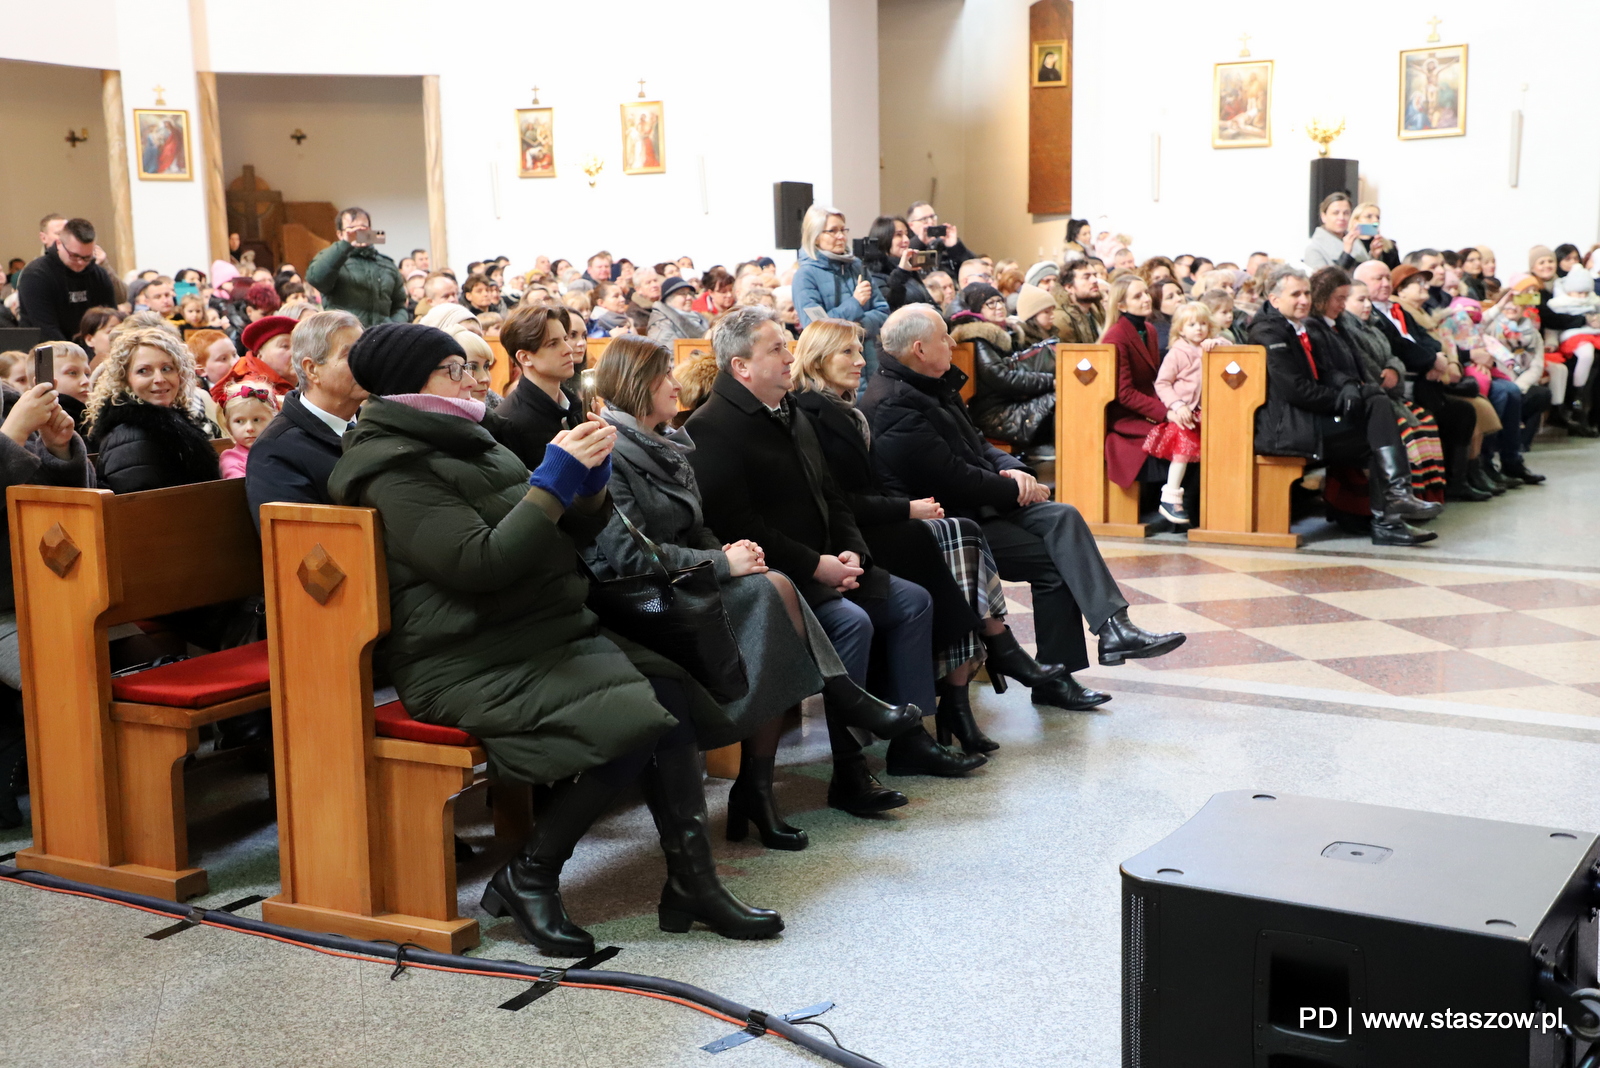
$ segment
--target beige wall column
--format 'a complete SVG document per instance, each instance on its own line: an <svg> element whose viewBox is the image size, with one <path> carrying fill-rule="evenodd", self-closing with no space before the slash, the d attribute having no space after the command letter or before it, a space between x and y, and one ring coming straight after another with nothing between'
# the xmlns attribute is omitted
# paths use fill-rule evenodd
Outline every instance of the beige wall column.
<svg viewBox="0 0 1600 1068"><path fill-rule="evenodd" d="M442 130L439 84L439 75L422 76L426 179L429 220L430 262L437 271L449 265L445 208L443 167Z"/></svg>
<svg viewBox="0 0 1600 1068"><path fill-rule="evenodd" d="M199 178L204 184L207 218L208 242L211 260L227 260L230 254L228 236L219 109L215 72L202 70L196 72L198 95Z"/></svg>
<svg viewBox="0 0 1600 1068"><path fill-rule="evenodd" d="M120 277L137 264L133 233L129 163L127 152L125 116L120 71L102 70L102 103L106 137L111 199L113 211L114 256L111 263L112 273Z"/></svg>

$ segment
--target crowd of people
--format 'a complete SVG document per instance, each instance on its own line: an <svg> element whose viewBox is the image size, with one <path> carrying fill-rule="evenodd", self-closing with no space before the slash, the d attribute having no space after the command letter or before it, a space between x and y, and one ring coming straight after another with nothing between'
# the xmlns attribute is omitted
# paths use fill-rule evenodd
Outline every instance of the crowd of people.
<svg viewBox="0 0 1600 1068"><path fill-rule="evenodd" d="M1446 501L1481 501L1542 479L1522 459L1544 421L1593 437L1593 350L1600 337L1593 250L1533 248L1527 272L1501 281L1490 249L1398 251L1378 230L1378 209L1336 193L1299 261L1254 254L1242 266L1190 254L1135 260L1129 239L1072 219L1059 258L1026 266L973 253L926 202L875 220L858 241L838 209L813 205L792 266L764 256L698 273L691 258L640 265L599 251L582 264L544 257L517 273L505 256L471 263L462 278L419 248L397 262L381 252L365 209L340 211L337 240L305 267L256 268L248 255L175 272L109 273L90 221L50 216L41 222L42 254L24 265L4 296L10 315L43 335L35 352L0 355L0 463L7 482L102 487L121 493L242 476L249 500L374 507L383 521L393 621L375 665L416 718L469 731L487 750L492 778L546 787L533 836L491 879L482 904L547 954L586 956L595 942L565 914L560 872L590 826L630 783L641 782L668 865L658 919L671 932L700 921L728 938L766 938L784 927L778 913L743 903L716 876L699 752L741 743L724 834L786 851L806 848L807 833L784 820L772 788L785 712L820 694L832 753L831 807L866 817L908 804L872 771L863 748L885 739L888 775L968 776L1000 749L974 718L969 691L983 669L996 693L1017 682L1039 706L1086 712L1111 699L1074 678L1089 665L1086 624L1103 665L1169 654L1185 636L1139 628L1080 514L1051 496L1057 345L1100 341L1118 349L1118 391L1105 428L1107 476L1123 486L1146 482L1168 522L1187 526L1202 428L1200 358L1219 343L1265 346L1269 388L1255 428L1258 452L1301 456L1321 468L1328 516L1385 544L1420 544ZM708 565L744 669L738 684L622 636L595 597L596 583ZM16 821L22 762L20 716L0 720L0 824ZM1037 644L1031 655L1008 626L1001 580L1030 583ZM0 683L21 689L9 588L0 611ZM972 343L976 392L969 409L954 352ZM675 368L675 339L709 339L709 354ZM53 369L50 381L32 381L41 350ZM608 339L590 367L588 341Z"/></svg>

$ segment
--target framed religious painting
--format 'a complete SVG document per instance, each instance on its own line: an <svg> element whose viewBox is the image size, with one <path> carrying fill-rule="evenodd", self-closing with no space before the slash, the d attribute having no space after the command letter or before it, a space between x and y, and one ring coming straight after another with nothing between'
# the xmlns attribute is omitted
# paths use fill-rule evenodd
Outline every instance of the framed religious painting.
<svg viewBox="0 0 1600 1068"><path fill-rule="evenodd" d="M660 101L639 101L621 104L623 151L623 171L624 175L659 174L665 172L664 140L664 104Z"/></svg>
<svg viewBox="0 0 1600 1068"><path fill-rule="evenodd" d="M518 163L519 178L552 178L556 176L556 171L553 152L553 107L516 109L519 154Z"/></svg>
<svg viewBox="0 0 1600 1068"><path fill-rule="evenodd" d="M1272 143L1271 132L1271 101L1273 60L1215 63L1214 72L1212 144L1214 148L1270 147Z"/></svg>
<svg viewBox="0 0 1600 1068"><path fill-rule="evenodd" d="M1068 49L1066 40L1032 41L1030 67L1031 87L1038 88L1063 87L1067 86L1066 73L1068 65Z"/></svg>
<svg viewBox="0 0 1600 1068"><path fill-rule="evenodd" d="M1401 51L1400 57L1398 119L1398 135L1400 139L1414 139L1461 136L1465 134L1467 65L1467 44Z"/></svg>
<svg viewBox="0 0 1600 1068"><path fill-rule="evenodd" d="M188 111L160 109L133 109L138 156L138 177L142 180L163 180L184 181L193 180Z"/></svg>

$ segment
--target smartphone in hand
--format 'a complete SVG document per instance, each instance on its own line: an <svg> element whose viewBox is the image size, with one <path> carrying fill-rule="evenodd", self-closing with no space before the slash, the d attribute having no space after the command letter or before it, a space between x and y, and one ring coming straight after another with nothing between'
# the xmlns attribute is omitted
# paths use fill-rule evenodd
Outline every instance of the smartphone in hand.
<svg viewBox="0 0 1600 1068"><path fill-rule="evenodd" d="M37 347L34 351L34 365L33 372L34 384L47 383L54 387L54 364L55 346L51 344L45 344Z"/></svg>

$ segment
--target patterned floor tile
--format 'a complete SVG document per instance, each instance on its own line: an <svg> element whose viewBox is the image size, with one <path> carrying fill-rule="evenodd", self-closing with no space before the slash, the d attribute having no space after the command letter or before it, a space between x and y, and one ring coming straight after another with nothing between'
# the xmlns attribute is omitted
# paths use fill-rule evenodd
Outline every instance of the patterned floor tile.
<svg viewBox="0 0 1600 1068"><path fill-rule="evenodd" d="M1475 691L1457 692L1440 695L1444 699L1462 703L1600 717L1600 695L1565 686L1546 685Z"/></svg>
<svg viewBox="0 0 1600 1068"><path fill-rule="evenodd" d="M1296 659L1292 654L1239 632L1226 630L1191 634L1183 646L1163 657L1138 661L1141 666L1152 671L1182 670L1223 665L1251 664Z"/></svg>
<svg viewBox="0 0 1600 1068"><path fill-rule="evenodd" d="M1394 695L1409 696L1444 694L1517 687L1538 687L1545 684L1544 680L1469 652L1453 650L1342 658L1322 661L1328 667Z"/></svg>
<svg viewBox="0 0 1600 1068"><path fill-rule="evenodd" d="M1595 696L1600 697L1600 683L1594 683L1590 684L1579 684L1569 687L1569 688L1581 691Z"/></svg>
<svg viewBox="0 0 1600 1068"><path fill-rule="evenodd" d="M1351 622L1256 628L1242 632L1306 659L1326 661L1337 658L1371 657L1395 653L1419 653L1446 650L1447 645L1376 620L1359 620Z"/></svg>
<svg viewBox="0 0 1600 1068"><path fill-rule="evenodd" d="M1590 634L1600 635L1600 605L1579 607L1536 609L1526 610L1527 614L1544 620L1580 630Z"/></svg>
<svg viewBox="0 0 1600 1068"><path fill-rule="evenodd" d="M1449 617L1490 611L1495 606L1443 588L1409 586L1401 589L1373 589L1317 594L1316 599L1370 619L1388 619L1426 617Z"/></svg>
<svg viewBox="0 0 1600 1068"><path fill-rule="evenodd" d="M1145 555L1122 557L1106 561L1111 573L1119 579L1175 575L1217 574L1227 573L1231 570L1187 553L1153 553Z"/></svg>
<svg viewBox="0 0 1600 1068"><path fill-rule="evenodd" d="M1485 583L1455 587L1455 592L1510 609L1549 609L1600 605L1600 589L1562 579L1524 579L1526 580Z"/></svg>
<svg viewBox="0 0 1600 1068"><path fill-rule="evenodd" d="M1453 586L1467 584L1481 584L1495 579L1493 572L1460 570L1440 568L1426 568L1403 564L1390 564L1374 561L1369 565L1373 568L1423 585L1436 586Z"/></svg>
<svg viewBox="0 0 1600 1068"><path fill-rule="evenodd" d="M1130 617L1139 627L1156 632L1179 631L1191 634L1232 629L1225 623L1214 621L1192 611L1188 607L1164 603L1136 606L1130 608Z"/></svg>
<svg viewBox="0 0 1600 1068"><path fill-rule="evenodd" d="M1413 581L1366 566L1347 565L1343 566L1310 568L1294 570L1284 569L1259 573L1263 579L1302 594L1316 594L1360 590L1394 589L1419 585Z"/></svg>
<svg viewBox="0 0 1600 1068"><path fill-rule="evenodd" d="M1284 591L1279 587L1250 575L1234 573L1145 577L1124 580L1121 584L1125 590L1132 588L1163 601L1181 603L1256 597L1281 596Z"/></svg>
<svg viewBox="0 0 1600 1068"><path fill-rule="evenodd" d="M1461 649L1474 649L1585 641L1590 637L1587 633L1518 612L1499 611L1438 617L1389 619L1391 624Z"/></svg>
<svg viewBox="0 0 1600 1068"><path fill-rule="evenodd" d="M1559 684L1600 684L1600 641L1589 640L1476 649L1477 654Z"/></svg>
<svg viewBox="0 0 1600 1068"><path fill-rule="evenodd" d="M1031 613L1022 613L1008 616L1007 623L1019 644L1029 644L1037 642L1033 617Z"/></svg>
<svg viewBox="0 0 1600 1068"><path fill-rule="evenodd" d="M1325 558L1285 553L1281 554L1255 554L1201 550L1197 551L1191 550L1191 554L1230 570L1249 573L1278 570L1293 570L1325 568L1327 563Z"/></svg>
<svg viewBox="0 0 1600 1068"><path fill-rule="evenodd" d="M1362 617L1338 607L1306 596L1286 596L1200 602L1184 605L1192 612L1235 629L1241 629L1352 621Z"/></svg>
<svg viewBox="0 0 1600 1068"><path fill-rule="evenodd" d="M1292 660L1265 663L1197 668L1188 669L1193 674L1244 681L1288 685L1319 689L1378 694L1384 691L1345 675L1317 662L1305 660Z"/></svg>

